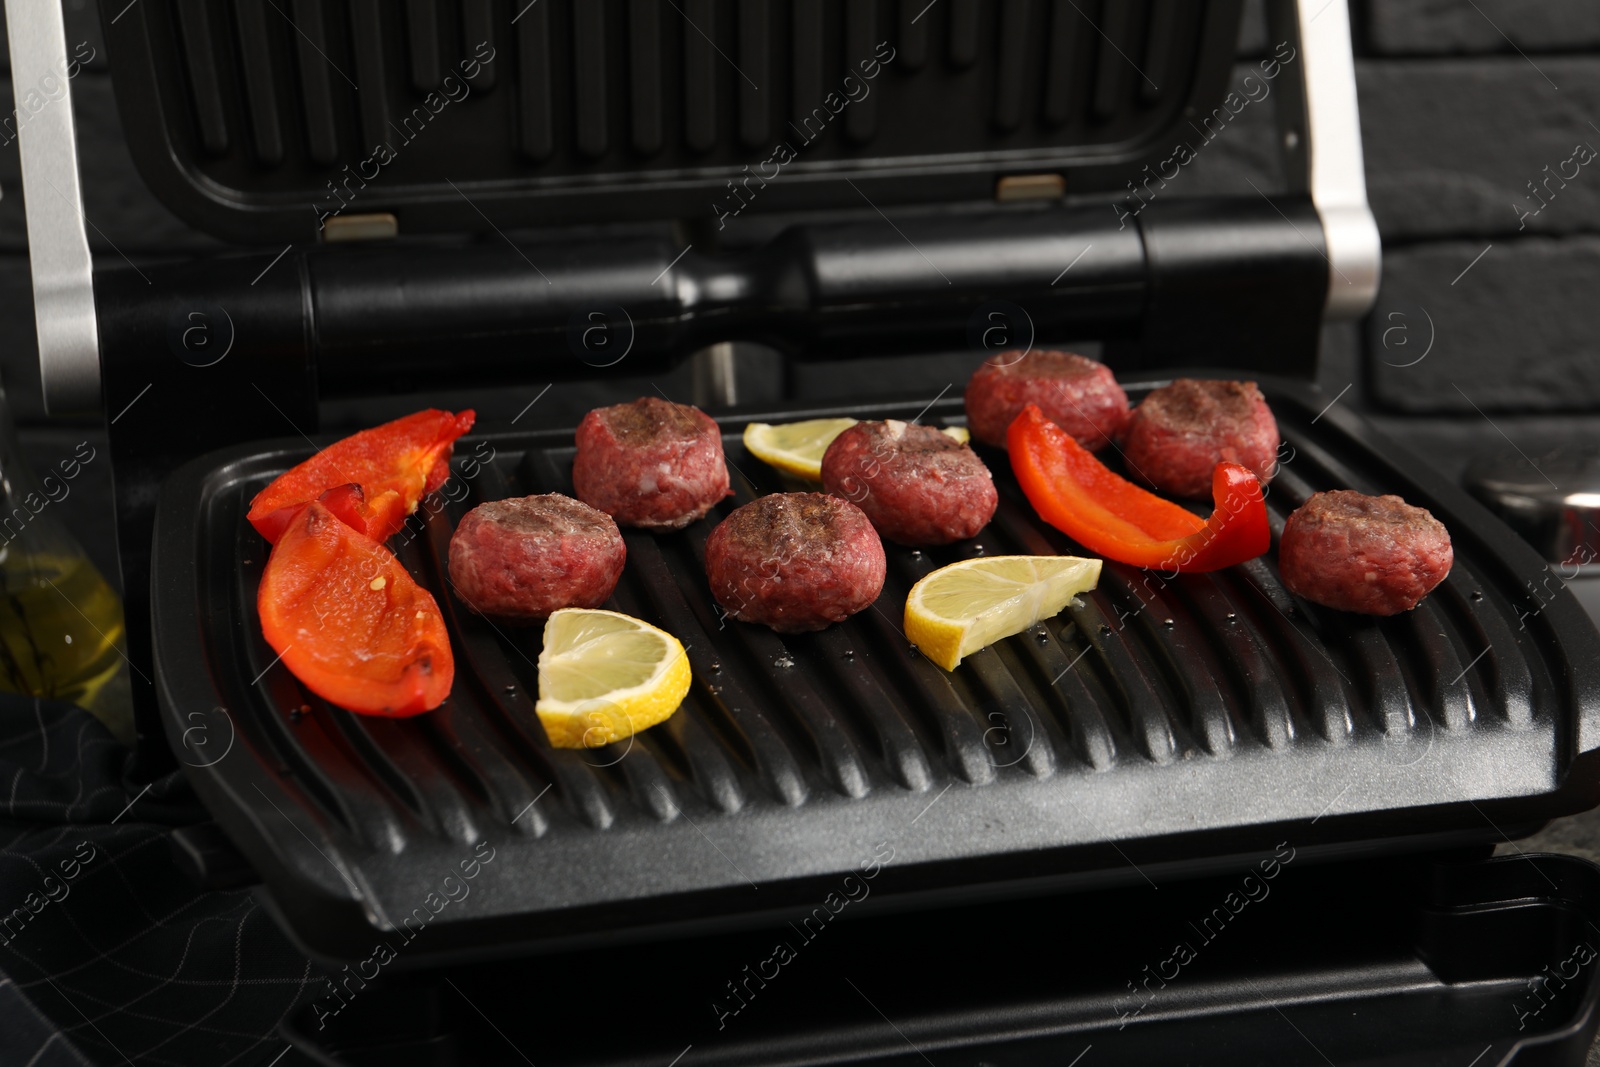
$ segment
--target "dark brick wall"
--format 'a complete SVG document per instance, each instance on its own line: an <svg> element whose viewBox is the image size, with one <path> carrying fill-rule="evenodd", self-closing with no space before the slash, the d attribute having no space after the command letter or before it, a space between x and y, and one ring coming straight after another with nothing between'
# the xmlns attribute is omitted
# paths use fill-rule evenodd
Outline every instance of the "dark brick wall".
<svg viewBox="0 0 1600 1067"><path fill-rule="evenodd" d="M1433 0L1365 0L1365 43L1372 54L1388 55L1492 54L1511 50L1512 46L1530 52L1568 52L1600 49L1600 6L1589 0Z"/></svg>
<svg viewBox="0 0 1600 1067"><path fill-rule="evenodd" d="M1479 414L1600 413L1600 302L1593 298L1600 275L1600 3L1578 0L1362 0L1358 30L1358 79L1370 197L1385 244L1384 282L1374 314L1362 334L1368 400L1380 411L1470 415L1469 424L1498 439ZM1431 336L1433 349L1419 362L1421 343Z"/></svg>
<svg viewBox="0 0 1600 1067"><path fill-rule="evenodd" d="M1408 412L1537 411L1593 411L1600 408L1600 359L1595 358L1600 315L1595 298L1600 272L1600 237L1573 234L1565 237L1529 236L1487 242L1478 239L1429 241L1396 249L1387 257L1378 314L1369 322L1366 337L1373 399L1379 404ZM1431 332L1434 349L1421 359ZM1480 253L1483 257L1464 274L1460 274Z"/></svg>

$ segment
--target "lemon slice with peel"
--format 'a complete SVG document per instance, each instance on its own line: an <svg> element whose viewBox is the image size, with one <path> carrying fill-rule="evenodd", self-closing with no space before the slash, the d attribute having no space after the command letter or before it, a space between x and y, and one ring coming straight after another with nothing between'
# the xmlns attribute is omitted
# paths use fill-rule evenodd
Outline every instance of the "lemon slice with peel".
<svg viewBox="0 0 1600 1067"><path fill-rule="evenodd" d="M828 447L837 436L859 420L851 418L824 418L781 424L752 423L747 425L743 435L743 443L753 455L779 470L797 477L814 482L821 480L821 461ZM942 431L962 443L968 443L971 437L965 428L951 427Z"/></svg>
<svg viewBox="0 0 1600 1067"><path fill-rule="evenodd" d="M592 748L615 742L665 720L681 705L691 683L691 670L682 645L674 636L636 618L605 610L568 608L555 611L544 624L543 648L538 659L538 698L535 710L554 748Z"/></svg>
<svg viewBox="0 0 1600 1067"><path fill-rule="evenodd" d="M953 670L964 657L1059 613L1077 594L1096 588L1102 564L1100 559L1069 556L1020 556L979 557L965 560L938 569L915 583L908 596L904 617L906 637L930 660L947 670Z"/></svg>

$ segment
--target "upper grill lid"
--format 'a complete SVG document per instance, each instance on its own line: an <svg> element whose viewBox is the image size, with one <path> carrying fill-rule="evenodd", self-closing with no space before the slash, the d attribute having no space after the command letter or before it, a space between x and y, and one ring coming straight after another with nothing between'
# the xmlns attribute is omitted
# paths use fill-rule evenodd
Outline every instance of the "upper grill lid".
<svg viewBox="0 0 1600 1067"><path fill-rule="evenodd" d="M120 110L133 155L148 185L180 216L217 236L242 241L316 240L328 218L393 213L407 233L634 219L721 219L744 210L807 210L833 206L990 199L1003 176L1048 176L1032 187L1051 191L1058 174L1074 192L1119 186L1112 169L1171 141L1174 130L1221 101L1240 18L1241 0L897 0L410 0L405 5L366 0L242 0L230 5L168 0L138 5L105 26Z"/></svg>

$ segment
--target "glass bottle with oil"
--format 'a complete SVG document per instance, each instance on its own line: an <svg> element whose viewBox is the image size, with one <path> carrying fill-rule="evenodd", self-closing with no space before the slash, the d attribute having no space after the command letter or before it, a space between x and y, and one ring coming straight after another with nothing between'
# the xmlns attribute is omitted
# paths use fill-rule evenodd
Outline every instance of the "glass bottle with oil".
<svg viewBox="0 0 1600 1067"><path fill-rule="evenodd" d="M21 456L8 405L0 389L0 690L75 703L93 712L121 740L132 743L131 699L126 673L123 614L120 598L66 527L58 506L71 492L85 465L99 459L93 447L85 444L39 479Z"/></svg>

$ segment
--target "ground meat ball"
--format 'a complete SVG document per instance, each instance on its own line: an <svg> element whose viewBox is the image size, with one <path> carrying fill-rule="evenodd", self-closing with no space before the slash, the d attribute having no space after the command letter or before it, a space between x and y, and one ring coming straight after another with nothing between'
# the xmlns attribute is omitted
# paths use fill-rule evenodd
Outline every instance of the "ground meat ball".
<svg viewBox="0 0 1600 1067"><path fill-rule="evenodd" d="M1251 468L1265 484L1275 474L1279 435L1275 419L1255 382L1180 379L1150 393L1134 411L1124 435L1123 450L1129 472L1158 489L1181 497L1210 498L1215 465L1225 460Z"/></svg>
<svg viewBox="0 0 1600 1067"><path fill-rule="evenodd" d="M1083 446L1094 451L1113 441L1130 417L1127 397L1108 367L1080 355L1058 351L1035 351L1024 354L1015 351L996 354L979 367L969 381L964 396L970 431L979 441L1005 448L1008 427L1027 404L1037 404L1045 416L1072 435Z"/></svg>
<svg viewBox="0 0 1600 1067"><path fill-rule="evenodd" d="M1387 616L1412 609L1447 576L1454 558L1449 533L1427 510L1409 505L1395 495L1371 496L1350 490L1317 493L1288 517L1281 540L1279 562L1283 583L1293 594L1334 609Z"/></svg>
<svg viewBox="0 0 1600 1067"><path fill-rule="evenodd" d="M699 409L647 396L630 403L591 410L577 428L573 479L575 491L580 500L609 514L620 524L656 530L677 530L704 516L718 502L731 493L719 426Z"/></svg>
<svg viewBox="0 0 1600 1067"><path fill-rule="evenodd" d="M824 489L861 507L882 536L905 545L938 545L974 536L991 520L999 500L990 471L970 448L937 429L895 420L857 423L837 436L823 456L821 467Z"/></svg>
<svg viewBox="0 0 1600 1067"><path fill-rule="evenodd" d="M611 594L623 569L627 550L615 522L605 513L564 495L550 494L496 501L476 506L461 520L450 540L448 570L459 599L478 613L516 621L537 621L564 607L599 608Z"/></svg>
<svg viewBox="0 0 1600 1067"><path fill-rule="evenodd" d="M734 619L763 624L785 633L819 630L863 610L877 598L885 579L886 561L880 538L861 509L846 501L820 493L769 494L737 509L712 531L706 546L706 568L713 595Z"/></svg>

